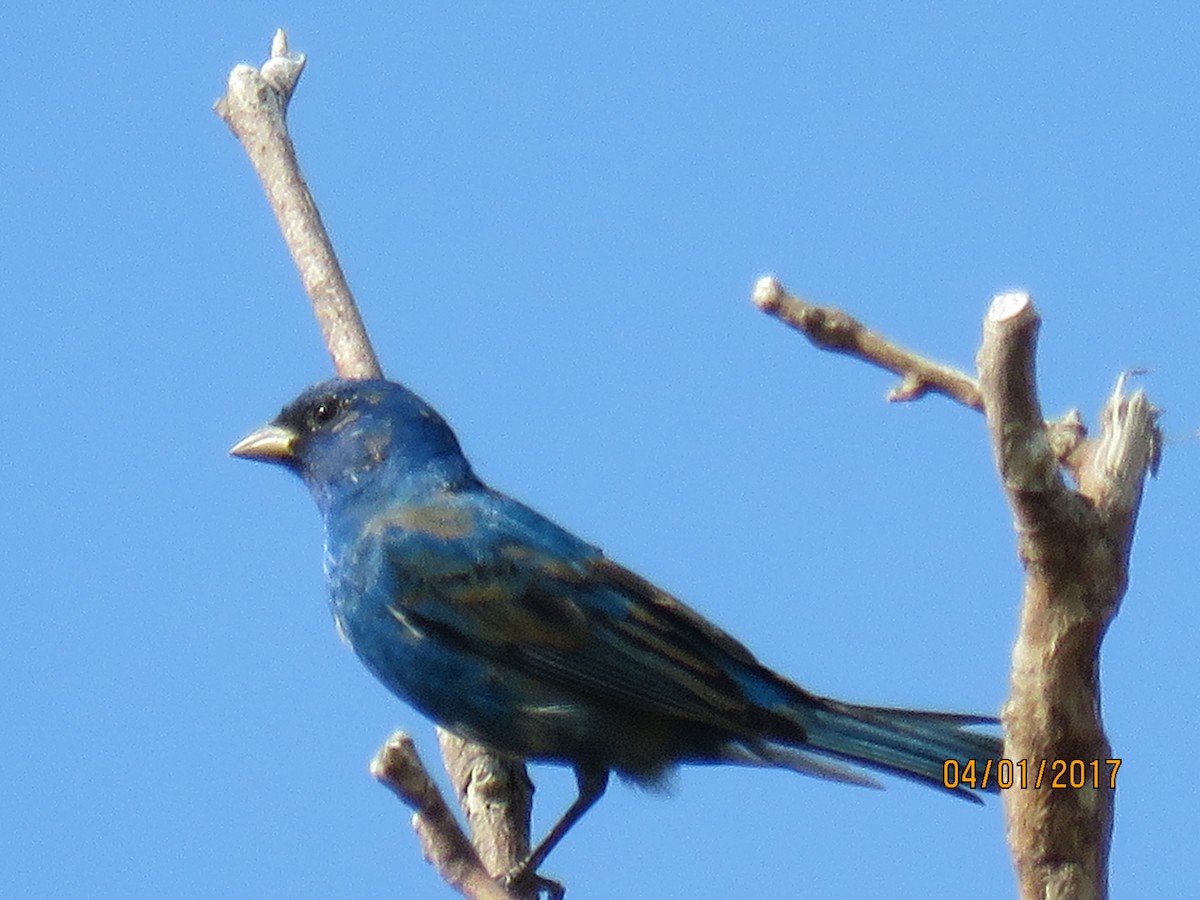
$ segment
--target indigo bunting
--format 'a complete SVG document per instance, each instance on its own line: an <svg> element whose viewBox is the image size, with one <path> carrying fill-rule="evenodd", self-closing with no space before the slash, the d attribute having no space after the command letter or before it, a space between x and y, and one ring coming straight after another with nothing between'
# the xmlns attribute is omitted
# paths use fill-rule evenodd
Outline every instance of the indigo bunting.
<svg viewBox="0 0 1200 900"><path fill-rule="evenodd" d="M1000 739L967 726L996 723L989 717L854 705L815 695L765 667L740 643L666 592L604 556L600 550L519 502L490 488L475 475L450 427L434 409L401 385L381 380L333 380L307 389L273 421L231 447L232 455L283 465L304 479L326 524L325 575L336 625L368 669L394 693L448 730L506 755L570 765L577 776L578 798L509 880L532 876L553 847L605 791L611 771L641 785L654 785L680 763L774 766L846 782L874 785L873 779L845 762L943 788L943 763L993 760L1003 751ZM979 802L975 794L959 784L951 792Z"/></svg>

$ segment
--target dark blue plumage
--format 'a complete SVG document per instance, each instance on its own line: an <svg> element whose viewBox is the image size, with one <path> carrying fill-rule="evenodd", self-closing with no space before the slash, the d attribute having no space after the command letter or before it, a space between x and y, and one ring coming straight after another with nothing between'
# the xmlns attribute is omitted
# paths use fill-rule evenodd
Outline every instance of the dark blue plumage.
<svg viewBox="0 0 1200 900"><path fill-rule="evenodd" d="M995 722L983 717L857 706L815 696L758 663L746 648L686 606L531 509L488 487L474 474L450 428L434 410L402 386L384 381L332 381L309 388L268 425L236 444L231 453L284 465L300 475L313 493L326 525L325 569L334 617L360 659L393 692L451 731L507 754L571 765L579 779L580 797L520 871L532 874L553 845L603 792L610 771L642 784L655 783L679 763L731 763L778 766L863 785L875 783L844 761L941 787L945 760L994 759L1002 753L999 739L964 727Z"/></svg>

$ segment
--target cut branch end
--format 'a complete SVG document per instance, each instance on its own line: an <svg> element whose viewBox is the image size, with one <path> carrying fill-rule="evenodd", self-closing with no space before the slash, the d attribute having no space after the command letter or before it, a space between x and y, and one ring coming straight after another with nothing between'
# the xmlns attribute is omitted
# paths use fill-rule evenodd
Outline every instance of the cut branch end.
<svg viewBox="0 0 1200 900"><path fill-rule="evenodd" d="M778 279L772 275L767 275L757 279L752 294L752 301L756 307L765 312L771 313L779 309L783 301L785 294L784 288Z"/></svg>

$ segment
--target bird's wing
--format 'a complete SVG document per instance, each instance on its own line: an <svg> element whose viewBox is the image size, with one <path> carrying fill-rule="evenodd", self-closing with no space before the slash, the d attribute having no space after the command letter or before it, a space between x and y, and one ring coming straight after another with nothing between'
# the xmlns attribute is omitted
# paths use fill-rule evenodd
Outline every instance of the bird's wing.
<svg viewBox="0 0 1200 900"><path fill-rule="evenodd" d="M393 612L407 626L460 652L478 655L494 665L514 667L560 690L565 698L586 698L648 713L678 717L736 731L753 710L738 671L761 670L749 651L682 603L541 516L506 497L488 492L466 505L405 508L405 526L382 535L395 586ZM426 523L427 529L414 531L413 523Z"/></svg>

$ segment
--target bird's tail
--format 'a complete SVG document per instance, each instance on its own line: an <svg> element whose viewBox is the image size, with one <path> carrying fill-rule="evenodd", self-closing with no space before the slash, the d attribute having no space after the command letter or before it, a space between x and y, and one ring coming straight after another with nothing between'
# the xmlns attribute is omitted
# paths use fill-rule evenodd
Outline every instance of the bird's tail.
<svg viewBox="0 0 1200 900"><path fill-rule="evenodd" d="M814 698L818 702L805 705L801 723L806 737L802 744L756 746L750 751L767 763L788 767L821 777L875 786L876 781L833 760L841 760L918 781L979 803L975 790L996 792L995 761L1003 754L1003 741L995 735L970 730L970 726L999 724L991 717L856 705ZM948 759L956 762L958 766L946 767ZM968 768L969 761L975 760L974 768ZM992 775L985 782L984 773Z"/></svg>

